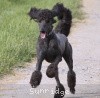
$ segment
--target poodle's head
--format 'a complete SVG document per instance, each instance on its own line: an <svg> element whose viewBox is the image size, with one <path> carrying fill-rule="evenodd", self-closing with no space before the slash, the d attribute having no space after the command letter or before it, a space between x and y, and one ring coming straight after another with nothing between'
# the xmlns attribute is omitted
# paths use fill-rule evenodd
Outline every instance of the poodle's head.
<svg viewBox="0 0 100 98"><path fill-rule="evenodd" d="M56 3L58 4L54 5L52 10L57 14L58 18L58 19L62 19L63 17L63 13L65 9L63 4L61 3Z"/></svg>
<svg viewBox="0 0 100 98"><path fill-rule="evenodd" d="M49 35L53 28L53 24L57 21L54 20L55 15L56 16L54 12L48 9L43 9L31 8L28 14L31 18L32 19L37 22L39 26L40 34L41 39L43 39L47 36Z"/></svg>

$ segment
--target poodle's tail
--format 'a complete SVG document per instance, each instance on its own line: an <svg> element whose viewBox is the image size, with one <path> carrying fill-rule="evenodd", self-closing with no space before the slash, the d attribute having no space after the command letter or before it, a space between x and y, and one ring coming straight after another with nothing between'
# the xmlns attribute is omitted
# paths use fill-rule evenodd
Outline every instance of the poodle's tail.
<svg viewBox="0 0 100 98"><path fill-rule="evenodd" d="M64 11L65 15L64 13L63 18L61 21L62 21L61 25L62 23L61 27L62 26L61 34L62 32L66 37L70 34L70 30L72 23L72 15L70 10L65 8L65 13Z"/></svg>
<svg viewBox="0 0 100 98"><path fill-rule="evenodd" d="M55 32L58 33L58 32L63 34L67 37L69 35L72 22L72 14L70 10L64 7L65 6L61 3L62 4L58 3L53 7L53 10L56 14L58 18L59 21L58 24L55 29Z"/></svg>

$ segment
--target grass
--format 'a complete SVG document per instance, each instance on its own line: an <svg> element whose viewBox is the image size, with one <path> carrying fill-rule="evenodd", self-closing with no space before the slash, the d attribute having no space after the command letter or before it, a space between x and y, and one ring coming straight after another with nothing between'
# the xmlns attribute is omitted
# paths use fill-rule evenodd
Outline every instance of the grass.
<svg viewBox="0 0 100 98"><path fill-rule="evenodd" d="M45 0L0 0L0 75L4 74L5 73L10 72L13 67L14 66L19 63L26 62L30 61L36 54L35 52L35 48L36 42L38 35L38 28L36 23L32 21L30 23L29 18L27 15L27 13L33 5L34 6L40 8L47 8L51 9L53 5L57 3L57 2L61 2L67 7L71 9L73 14L73 18L77 18L79 19L83 18L81 16L82 12L79 8L81 7L81 0Z"/></svg>

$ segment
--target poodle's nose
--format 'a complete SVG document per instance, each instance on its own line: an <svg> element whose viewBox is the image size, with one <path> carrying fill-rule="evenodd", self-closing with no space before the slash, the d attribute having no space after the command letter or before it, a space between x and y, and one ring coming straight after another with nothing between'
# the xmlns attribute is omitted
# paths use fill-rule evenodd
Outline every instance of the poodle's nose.
<svg viewBox="0 0 100 98"><path fill-rule="evenodd" d="M45 28L43 26L40 30L41 32L45 32Z"/></svg>
<svg viewBox="0 0 100 98"><path fill-rule="evenodd" d="M44 34L47 32L43 31L39 31Z"/></svg>

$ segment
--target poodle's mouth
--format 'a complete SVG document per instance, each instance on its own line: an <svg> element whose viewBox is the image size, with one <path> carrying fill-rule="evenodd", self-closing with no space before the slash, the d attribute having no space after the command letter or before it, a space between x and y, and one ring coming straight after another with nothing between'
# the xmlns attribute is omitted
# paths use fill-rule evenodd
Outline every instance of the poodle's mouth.
<svg viewBox="0 0 100 98"><path fill-rule="evenodd" d="M46 35L46 32L45 31L41 31L40 34L41 39L45 39Z"/></svg>

